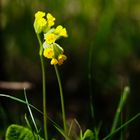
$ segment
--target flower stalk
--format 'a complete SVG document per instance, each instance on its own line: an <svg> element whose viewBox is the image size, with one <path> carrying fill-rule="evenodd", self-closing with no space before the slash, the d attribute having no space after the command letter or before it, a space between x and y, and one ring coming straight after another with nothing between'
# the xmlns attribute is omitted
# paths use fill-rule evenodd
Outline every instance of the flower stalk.
<svg viewBox="0 0 140 140"><path fill-rule="evenodd" d="M54 65L55 70L58 82L59 86L60 93L61 103L62 115L63 125L65 134L67 134L66 120L65 110L64 101L63 93L61 81L60 75L58 70L57 65Z"/></svg>
<svg viewBox="0 0 140 140"><path fill-rule="evenodd" d="M39 53L41 65L42 75L42 85L43 99L43 118L44 128L44 132L45 140L48 140L47 125L47 114L46 99L46 86L45 71L44 63L43 54L43 48L41 40L39 34L37 34L37 37L39 42L40 48Z"/></svg>

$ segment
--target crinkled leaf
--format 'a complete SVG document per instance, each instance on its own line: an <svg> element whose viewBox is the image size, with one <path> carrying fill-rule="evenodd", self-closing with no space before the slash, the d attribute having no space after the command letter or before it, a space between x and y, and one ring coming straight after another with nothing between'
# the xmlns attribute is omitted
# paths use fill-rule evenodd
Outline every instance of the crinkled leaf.
<svg viewBox="0 0 140 140"><path fill-rule="evenodd" d="M6 140L45 140L38 135L34 133L33 135L33 132L31 130L25 127L19 125L14 124L10 125L7 129L6 134Z"/></svg>

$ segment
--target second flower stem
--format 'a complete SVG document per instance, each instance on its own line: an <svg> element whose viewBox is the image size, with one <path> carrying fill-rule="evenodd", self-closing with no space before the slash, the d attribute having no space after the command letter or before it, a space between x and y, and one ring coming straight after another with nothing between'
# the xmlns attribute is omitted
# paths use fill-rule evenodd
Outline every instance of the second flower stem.
<svg viewBox="0 0 140 140"><path fill-rule="evenodd" d="M60 93L61 103L62 114L63 124L65 134L67 134L66 121L65 111L64 100L62 87L60 75L58 69L56 65L54 65L55 70L58 82L59 86Z"/></svg>
<svg viewBox="0 0 140 140"><path fill-rule="evenodd" d="M43 114L44 126L44 130L45 140L48 140L47 126L47 117L46 104L46 86L45 73L44 62L43 57L44 56L40 55L41 64L42 74L42 82L43 86L42 84L43 92Z"/></svg>

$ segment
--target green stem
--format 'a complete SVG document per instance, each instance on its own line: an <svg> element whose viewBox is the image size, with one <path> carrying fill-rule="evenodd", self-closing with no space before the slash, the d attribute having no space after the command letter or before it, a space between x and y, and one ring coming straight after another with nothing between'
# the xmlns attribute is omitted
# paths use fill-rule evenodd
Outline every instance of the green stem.
<svg viewBox="0 0 140 140"><path fill-rule="evenodd" d="M40 56L42 56L43 50L43 48L41 40L39 34L36 34L37 36L38 41L40 46L39 55Z"/></svg>
<svg viewBox="0 0 140 140"><path fill-rule="evenodd" d="M45 73L44 62L42 54L40 57L41 62L42 76L42 81L43 87L42 85L43 91L43 114L44 126L44 130L45 140L48 140L47 127L47 115L46 102L46 86Z"/></svg>
<svg viewBox="0 0 140 140"><path fill-rule="evenodd" d="M45 72L44 61L42 53L43 53L43 48L41 40L39 34L37 34L37 36L39 43L40 47L39 54L41 63L42 77L42 82L43 96L43 114L44 128L44 132L45 140L48 140L47 125L47 115L46 100L46 85Z"/></svg>
<svg viewBox="0 0 140 140"><path fill-rule="evenodd" d="M117 126L119 120L120 114L124 105L126 101L126 99L128 95L130 90L129 87L125 87L122 95L121 94L121 98L117 109L116 112L115 116L111 130L110 134L111 132L112 134L115 130Z"/></svg>
<svg viewBox="0 0 140 140"><path fill-rule="evenodd" d="M54 65L55 70L58 82L59 86L60 93L61 103L62 114L63 124L65 134L67 134L66 121L65 111L64 102L63 93L61 81L58 69L56 65Z"/></svg>

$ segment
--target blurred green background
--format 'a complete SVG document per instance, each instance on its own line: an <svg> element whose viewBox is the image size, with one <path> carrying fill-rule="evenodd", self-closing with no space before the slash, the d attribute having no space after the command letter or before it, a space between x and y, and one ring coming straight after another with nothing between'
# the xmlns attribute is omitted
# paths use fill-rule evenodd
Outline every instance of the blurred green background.
<svg viewBox="0 0 140 140"><path fill-rule="evenodd" d="M105 135L109 128L122 90L125 85L130 85L131 91L125 111L128 117L128 118L134 115L140 111L140 93L139 95L140 87L140 0L58 0L16 0L12 1L8 0L1 0L0 6L0 30L1 34L0 47L0 81L15 81L19 82L26 81L31 82L34 86L28 93L29 98L33 104L41 109L42 104L41 85L41 74L39 57L38 55L39 47L33 27L34 17L35 12L41 10L52 13L56 18L56 25L62 24L67 29L69 37L66 39L59 40L59 44L63 47L68 58L66 62L60 67L66 103L67 117L70 121L73 118L78 118L79 122L85 127L88 127L90 121L89 96L89 82L88 75L90 70L92 77L92 83L93 101L95 108L97 123L102 122L104 126L102 131L104 132L101 137ZM23 122L22 114L28 112L25 106L21 106L18 108L18 103L14 103L1 97L0 100L0 122L1 138L3 137L6 128L8 124L16 122L19 123ZM49 61L46 59L45 63L47 72L46 71L48 98L48 106L51 117L57 120L60 116L60 112L55 110L57 105L59 106L59 99L57 81L53 67L49 65ZM138 131L140 128L140 122L138 120L127 129L127 139L134 140L140 138ZM1 89L0 93L11 94L23 98L23 91L17 91ZM89 54L92 54L92 58L90 68L89 65ZM18 110L14 112L10 110L12 107ZM19 111L21 107L25 110L23 112Z"/></svg>

